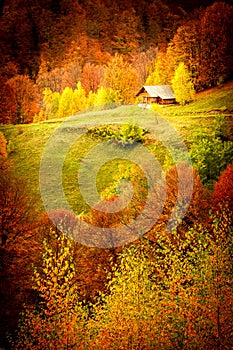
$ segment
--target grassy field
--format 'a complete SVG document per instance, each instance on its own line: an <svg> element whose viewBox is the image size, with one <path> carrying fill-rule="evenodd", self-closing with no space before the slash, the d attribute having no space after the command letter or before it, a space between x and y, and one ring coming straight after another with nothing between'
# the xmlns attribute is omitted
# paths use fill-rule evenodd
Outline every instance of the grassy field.
<svg viewBox="0 0 233 350"><path fill-rule="evenodd" d="M206 90L202 92L197 93L193 102L187 105L183 106L171 106L165 110L165 114L171 116L192 115L201 114L216 115L216 113L222 113L230 115L233 111L233 82L228 82L222 87L217 87Z"/></svg>
<svg viewBox="0 0 233 350"><path fill-rule="evenodd" d="M104 141L94 139L85 132L92 127L107 124L114 124L133 123L149 130L153 136L147 135L145 144L148 149L155 154L160 163L164 163L166 148L170 145L177 147L182 140L188 148L192 142L194 133L198 133L204 129L210 132L217 115L225 115L228 125L228 134L232 134L233 85L229 84L221 89L216 88L204 93L197 94L195 101L187 106L171 106L158 108L159 115L151 110L143 110L134 105L126 106L121 106L111 110L93 111L78 114L70 118L62 120L51 120L35 124L11 126L1 126L0 129L7 138L9 158L13 161L15 173L27 180L31 194L38 203L38 209L43 210L40 189L40 169L43 168L44 176L44 182L46 177L46 185L49 190L47 196L58 197L57 208L61 204L56 186L57 181L62 181L56 167L46 162L58 162L62 167L62 179L64 191L70 204L78 213L87 210L88 206L83 200L77 183L79 170L82 164L82 180L85 192L85 186L95 173L96 165L102 164L97 175L97 188L100 192L110 185L115 173L118 169L121 160L108 161L104 166L103 161L104 156L109 157L108 151L112 155L115 151L114 145L106 147L106 155L103 146L101 152L89 153L98 145ZM125 150L117 147L119 159L125 157ZM127 149L128 154L132 154L132 157L136 157L135 146ZM157 135L166 145L164 146L155 140Z"/></svg>

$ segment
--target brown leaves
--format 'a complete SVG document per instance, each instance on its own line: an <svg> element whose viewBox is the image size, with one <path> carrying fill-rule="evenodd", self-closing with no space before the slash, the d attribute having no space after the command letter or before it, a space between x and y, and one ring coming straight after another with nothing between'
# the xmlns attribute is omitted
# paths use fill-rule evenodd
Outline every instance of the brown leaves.
<svg viewBox="0 0 233 350"><path fill-rule="evenodd" d="M218 181L214 184L214 188L212 196L212 202L213 208L215 211L223 209L225 206L231 211L229 212L233 212L233 163L227 166L220 176Z"/></svg>
<svg viewBox="0 0 233 350"><path fill-rule="evenodd" d="M0 123L7 124L14 123L15 121L14 115L16 114L17 106L15 98L15 95L14 90L7 84L5 83L1 85L0 94Z"/></svg>
<svg viewBox="0 0 233 350"><path fill-rule="evenodd" d="M163 206L163 210L156 224L148 234L156 239L156 233L170 228L166 226L169 222L172 226L171 217L173 217L173 222L178 225L177 227L178 231L181 234L194 225L197 221L205 223L208 218L208 212L210 208L209 201L210 196L207 190L203 187L199 176L196 170L184 163L182 163L169 169L166 175L166 188L162 187L158 187L158 201L160 197L162 202L163 195L166 191L166 200Z"/></svg>
<svg viewBox="0 0 233 350"><path fill-rule="evenodd" d="M31 282L32 264L39 260L40 248L35 222L36 212L33 208L33 201L29 198L27 188L24 181L17 179L11 172L9 167L4 170L0 169L0 231L1 235L0 250L0 318L1 338L6 330L10 331L14 328L17 321L18 314L21 310L23 304L27 299L32 299L31 288Z"/></svg>
<svg viewBox="0 0 233 350"><path fill-rule="evenodd" d="M38 93L37 88L27 75L17 75L7 81L7 83L14 93L15 98L15 102L17 106L16 114L15 114L13 122L16 124L19 123L28 123L32 122L34 115L39 112L39 97Z"/></svg>

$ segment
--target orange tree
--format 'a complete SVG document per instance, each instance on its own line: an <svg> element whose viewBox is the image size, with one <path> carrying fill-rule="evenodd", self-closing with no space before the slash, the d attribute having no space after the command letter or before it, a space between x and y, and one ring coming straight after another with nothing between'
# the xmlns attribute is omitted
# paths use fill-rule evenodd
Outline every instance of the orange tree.
<svg viewBox="0 0 233 350"><path fill-rule="evenodd" d="M7 81L7 83L14 93L15 100L17 107L15 116L13 122L15 124L24 123L28 123L32 122L34 115L39 112L39 96L36 85L33 82L28 75L17 75Z"/></svg>
<svg viewBox="0 0 233 350"><path fill-rule="evenodd" d="M2 83L0 91L0 123L7 124L14 123L14 116L16 112L17 104L16 106L15 95L13 89L7 84L6 83Z"/></svg>
<svg viewBox="0 0 233 350"><path fill-rule="evenodd" d="M232 213L233 209L233 163L228 165L227 165L226 169L222 172L217 182L215 182L212 197L213 209L218 210L222 207L227 206Z"/></svg>
<svg viewBox="0 0 233 350"><path fill-rule="evenodd" d="M19 314L25 301L33 298L31 291L31 283L32 263L38 262L40 249L40 241L38 236L36 220L37 214L34 208L34 204L29 195L28 186L22 179L16 178L12 171L8 160L5 157L1 163L0 172L0 326L1 340L4 339L7 331L11 331L15 326Z"/></svg>
<svg viewBox="0 0 233 350"><path fill-rule="evenodd" d="M232 15L233 7L223 2L216 2L207 8L200 14L200 19L194 20L187 24L180 26L168 46L167 53L174 70L178 66L180 62L184 62L192 74L196 90L201 90L211 86L215 86L222 81L229 79L232 74L232 66L229 64L232 60L233 51L231 42L232 30ZM220 28L218 23L221 23Z"/></svg>

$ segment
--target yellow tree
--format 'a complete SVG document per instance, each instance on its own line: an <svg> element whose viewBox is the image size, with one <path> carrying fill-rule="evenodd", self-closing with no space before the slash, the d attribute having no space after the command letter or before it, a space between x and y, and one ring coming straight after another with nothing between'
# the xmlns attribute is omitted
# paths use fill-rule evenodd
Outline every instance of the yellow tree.
<svg viewBox="0 0 233 350"><path fill-rule="evenodd" d="M169 43L166 54L167 56L167 66L171 72L171 80L174 75L176 68L182 61L188 69L192 74L192 78L197 82L198 75L199 57L198 59L200 47L198 40L200 33L199 24L195 19L188 24L179 27L171 42Z"/></svg>
<svg viewBox="0 0 233 350"><path fill-rule="evenodd" d="M102 85L97 91L95 95L95 99L94 103L96 106L100 105L104 105L107 101L108 103L108 93L107 89L105 89Z"/></svg>
<svg viewBox="0 0 233 350"><path fill-rule="evenodd" d="M95 105L95 102L96 94L94 93L90 90L87 97L87 108L91 107Z"/></svg>
<svg viewBox="0 0 233 350"><path fill-rule="evenodd" d="M86 93L80 81L79 81L77 85L77 90L76 88L73 92L73 97L72 97L70 114L72 115L82 110L86 109L87 105L87 102Z"/></svg>
<svg viewBox="0 0 233 350"><path fill-rule="evenodd" d="M146 83L146 85L163 85L170 84L173 73L173 69L172 71L169 63L169 59L166 53L167 52L160 52L156 58L154 65L154 68L151 73L147 78Z"/></svg>
<svg viewBox="0 0 233 350"><path fill-rule="evenodd" d="M13 344L15 349L66 349L80 348L83 341L82 327L84 326L86 314L79 301L78 296L77 286L74 282L75 278L74 251L74 243L66 236L59 232L51 232L52 236L49 241L44 239L44 252L42 256L42 268L35 268L33 277L34 285L34 289L39 295L41 301L34 309L29 306L25 308L20 321L16 340Z"/></svg>
<svg viewBox="0 0 233 350"><path fill-rule="evenodd" d="M57 92L52 92L50 89L46 88L43 92L44 97L43 98L44 111L45 113L46 119L52 119L56 117L59 108L60 94Z"/></svg>
<svg viewBox="0 0 233 350"><path fill-rule="evenodd" d="M89 326L91 337L90 348L103 349L148 349L157 348L155 333L155 323L153 319L155 315L155 311L154 307L156 303L152 279L149 277L153 275L152 263L147 259L145 246L134 245L129 248L124 249L122 253L119 257L119 261L116 265L112 267L112 272L108 287L110 293L102 296L100 303L93 308L96 314L94 322L90 319ZM154 347L149 346L151 339Z"/></svg>
<svg viewBox="0 0 233 350"><path fill-rule="evenodd" d="M195 92L194 85L192 81L191 76L184 64L182 61L177 68L175 72L174 78L172 80L172 87L174 91L175 95L176 101L184 105L184 104L189 102L194 98Z"/></svg>
<svg viewBox="0 0 233 350"><path fill-rule="evenodd" d="M51 105L50 113L49 118L55 118L57 117L57 113L59 108L60 98L61 97L59 93L60 92L54 92L52 96Z"/></svg>
<svg viewBox="0 0 233 350"><path fill-rule="evenodd" d="M126 62L120 54L116 54L109 63L106 67L104 71L104 76L105 86L113 90L115 94L115 102L133 103L134 99L134 96L138 88L138 75L136 71L132 66L132 65Z"/></svg>
<svg viewBox="0 0 233 350"><path fill-rule="evenodd" d="M59 108L57 113L57 117L60 118L66 117L72 114L71 103L72 103L73 95L73 91L71 88L67 87L66 87L62 93L59 103Z"/></svg>
<svg viewBox="0 0 233 350"><path fill-rule="evenodd" d="M182 238L175 230L170 234L157 233L157 242L151 242L145 238L123 251L118 262L115 266L108 287L110 293L102 295L101 301L94 309L96 316L94 321L90 320L88 325L91 333L91 342L89 348L104 349L225 349L230 349L233 337L231 328L233 304L232 271L232 230L229 217L224 213L219 217L214 218L211 226L208 230L201 225L196 225L193 229L187 230Z"/></svg>

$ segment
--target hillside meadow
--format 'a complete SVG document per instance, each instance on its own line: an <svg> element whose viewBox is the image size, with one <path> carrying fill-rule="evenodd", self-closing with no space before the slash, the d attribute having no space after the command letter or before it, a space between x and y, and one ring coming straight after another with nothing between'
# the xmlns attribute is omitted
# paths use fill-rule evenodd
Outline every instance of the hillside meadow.
<svg viewBox="0 0 233 350"><path fill-rule="evenodd" d="M182 0L104 0L98 1L84 0L4 0L0 6L0 79L1 83L0 96L0 350L130 350L209 350L232 349L233 339L233 81L233 10L232 1L196 0L189 4ZM150 109L137 103L154 101Z"/></svg>
<svg viewBox="0 0 233 350"><path fill-rule="evenodd" d="M43 205L40 200L39 181L39 176L40 164L46 144L61 123L65 124L62 134L59 134L60 139L65 145L70 143L70 132L76 133L78 141L70 150L67 155L64 170L64 176L67 194L74 202L81 201L80 195L77 188L74 189L74 179L80 165L80 159L84 159L89 149L90 151L98 142L88 135L83 133L82 123L91 127L103 124L108 124L110 120L112 124L127 121L129 116L143 123L147 128L157 122L157 114L150 110L142 110L135 106L122 106L112 110L96 112L89 112L77 115L70 121L56 121L25 125L4 127L4 134L8 142L9 159L13 161L15 173L26 180L31 190L39 208L43 211ZM176 129L188 146L192 141L193 131L197 132L210 127L215 121L214 116L186 116L171 118L165 117ZM150 139L147 145L157 157L160 157L159 161L164 162L164 153L156 144L156 140ZM114 168L110 165L102 174L98 181L102 183L102 191L104 185L109 183ZM91 171L90 165L86 170ZM48 170L48 177L52 176ZM78 137L79 133L82 137Z"/></svg>
<svg viewBox="0 0 233 350"><path fill-rule="evenodd" d="M1 186L6 206L3 210L3 228L9 236L2 249L3 267L2 331L9 349L69 349L182 349L204 349L215 348L216 342L227 348L233 338L227 327L232 320L231 256L232 242L232 226L231 211L224 210L218 205L232 192L232 165L225 170L233 158L232 119L232 86L217 88L198 94L193 102L185 106L155 106L151 109L142 109L135 105L119 105L111 109L100 107L70 117L30 124L1 126L0 130L7 140L8 163L12 171L1 174L9 189ZM166 175L167 185L166 199L159 219L144 235L133 242L125 234L126 244L116 245L122 235L121 226L127 227L143 211L148 192L153 183L148 183L140 163L154 171L152 157L157 161L156 166L161 168ZM107 207L117 195L118 181L129 179L133 185L135 192L133 199L125 211L107 214L93 210L92 204L96 199L96 193L90 190L95 181L100 201L107 198ZM96 241L96 231L78 231L88 244L68 238L62 231L76 229L77 220L65 210L64 194L70 207L88 223L101 228L112 228L116 236L100 235L100 241L104 246L89 244ZM189 208L175 231L167 232L165 228L180 200L185 202L188 198ZM59 209L53 212L60 226L55 227L45 214L45 210ZM181 164L179 178L173 166L191 160L196 171ZM157 202L150 202L149 211L145 214L153 217ZM190 175L194 179L193 197L189 199ZM142 148L152 156L143 160ZM181 186L180 199L176 192L180 182ZM12 173L16 175L16 183L11 179ZM160 200L160 187L155 185ZM142 221L140 230L144 230L145 225ZM228 197L230 210L233 204ZM218 187L212 188L218 180Z"/></svg>
<svg viewBox="0 0 233 350"><path fill-rule="evenodd" d="M189 150L194 141L193 136L204 131L211 133L218 118L222 115L226 122L228 139L232 140L232 117L230 113L233 105L233 86L229 83L222 89L217 88L198 94L193 102L186 106L156 106L155 110L142 109L135 105L124 105L108 110L96 110L80 113L70 118L56 119L38 123L12 126L2 126L0 130L4 133L7 140L7 148L10 160L12 160L15 173L26 180L32 192L39 210L43 210L43 205L40 198L39 183L39 176L40 164L46 144L57 129L63 125L58 137L65 147L70 147L64 163L63 178L66 193L71 203L75 204L75 210L79 213L87 208L81 197L79 190L75 183L81 160L85 158L90 150L97 144L104 141L87 134L88 129L104 125L120 125L126 123L138 124L143 128L149 130L166 120L177 132ZM101 191L111 184L112 175L119 164L113 161L111 165L107 164L103 167L97 178L97 188ZM158 159L163 167L166 151L157 139L149 134L145 136L144 144ZM158 132L165 133L165 139L169 140L171 129L166 125ZM86 168L88 173L92 171L91 162L95 161L88 159ZM76 140L72 147L68 146L71 134ZM54 151L57 158L59 154ZM48 170L48 176L52 176Z"/></svg>

